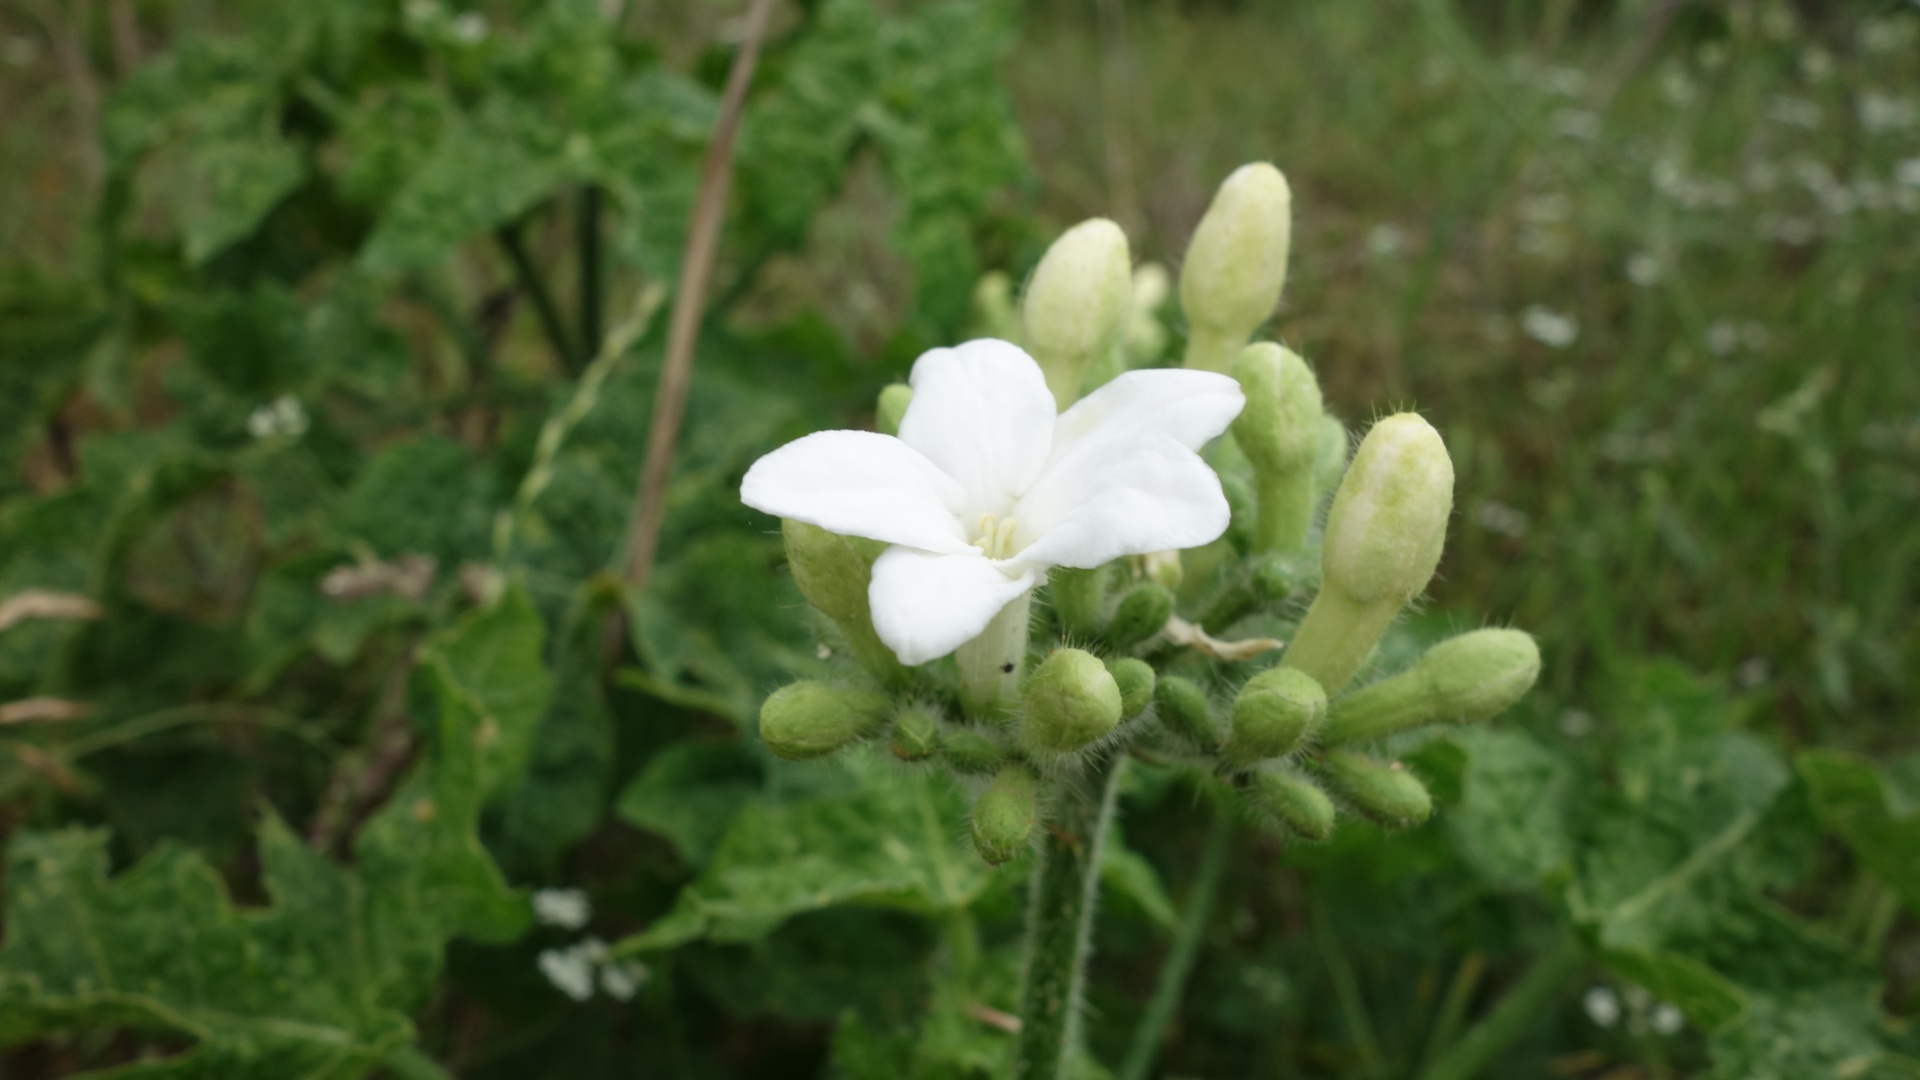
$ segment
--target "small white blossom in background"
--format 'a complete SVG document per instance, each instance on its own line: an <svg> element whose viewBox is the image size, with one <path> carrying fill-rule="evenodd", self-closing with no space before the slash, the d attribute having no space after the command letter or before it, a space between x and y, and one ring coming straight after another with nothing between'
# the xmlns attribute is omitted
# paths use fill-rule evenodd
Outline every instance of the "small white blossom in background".
<svg viewBox="0 0 1920 1080"><path fill-rule="evenodd" d="M1562 713L1559 719L1559 727L1563 734L1570 738L1580 739L1591 733L1594 723L1592 715L1580 709L1571 709Z"/></svg>
<svg viewBox="0 0 1920 1080"><path fill-rule="evenodd" d="M1765 685L1770 677L1770 665L1766 658L1761 656L1753 656L1742 662L1735 671L1735 683L1741 690L1753 690Z"/></svg>
<svg viewBox="0 0 1920 1080"><path fill-rule="evenodd" d="M584 1002L592 996L594 991L594 959L579 945L561 949L542 950L537 959L539 969L549 982L568 997L578 1002Z"/></svg>
<svg viewBox="0 0 1920 1080"><path fill-rule="evenodd" d="M1406 235L1403 229L1393 223L1380 223L1371 228L1365 237L1365 245L1369 254L1377 258L1390 258L1400 255L1405 247Z"/></svg>
<svg viewBox="0 0 1920 1080"><path fill-rule="evenodd" d="M1872 91L1868 91L1861 96L1858 106L1858 117L1863 127L1870 132L1887 132L1903 130L1914 126L1920 119L1920 108L1914 100Z"/></svg>
<svg viewBox="0 0 1920 1080"><path fill-rule="evenodd" d="M1541 305L1532 305L1523 311L1521 318L1522 329L1531 338L1554 349L1564 349L1572 345L1577 339L1579 332L1577 321L1571 316L1554 311Z"/></svg>
<svg viewBox="0 0 1920 1080"><path fill-rule="evenodd" d="M1865 22L1860 34L1860 43L1863 50L1869 54L1882 55L1899 51L1907 47L1914 39L1914 27L1911 20L1891 17L1882 17Z"/></svg>
<svg viewBox="0 0 1920 1080"><path fill-rule="evenodd" d="M1562 109L1555 113L1550 120L1550 125L1554 132L1564 137L1588 142L1598 137L1602 129L1602 123L1599 115L1589 110L1581 109Z"/></svg>
<svg viewBox="0 0 1920 1080"><path fill-rule="evenodd" d="M1523 539L1528 532L1529 518L1525 512L1494 500L1482 500L1475 509L1475 521L1481 528L1515 539Z"/></svg>
<svg viewBox="0 0 1920 1080"><path fill-rule="evenodd" d="M309 419L300 401L291 395L284 395L269 404L258 407L248 416L247 427L249 432L256 440L282 436L294 439L305 433L309 426Z"/></svg>
<svg viewBox="0 0 1920 1080"><path fill-rule="evenodd" d="M1799 55L1799 64L1802 72L1809 81L1822 82L1832 75L1834 68L1834 62L1830 53L1820 47L1808 47Z"/></svg>
<svg viewBox="0 0 1920 1080"><path fill-rule="evenodd" d="M583 891L575 889L544 889L536 891L532 900L535 917L541 924L569 930L583 929L591 917L591 906L589 898Z"/></svg>
<svg viewBox="0 0 1920 1080"><path fill-rule="evenodd" d="M1682 71L1676 68L1669 68L1661 77L1661 92L1669 103L1678 106L1684 106L1692 103L1696 96L1696 91L1693 81Z"/></svg>
<svg viewBox="0 0 1920 1080"><path fill-rule="evenodd" d="M1621 1003L1617 995L1609 987L1597 985L1588 990L1583 998L1583 1008L1592 1022L1603 1028L1611 1028L1619 1022L1622 1012Z"/></svg>
<svg viewBox="0 0 1920 1080"><path fill-rule="evenodd" d="M620 1002L630 1002L648 977L649 971L645 966L634 961L612 961L603 964L600 969L600 989L608 996Z"/></svg>
<svg viewBox="0 0 1920 1080"><path fill-rule="evenodd" d="M1920 188L1920 156L1902 159L1896 166L1894 175L1896 180L1901 184L1909 187Z"/></svg>
<svg viewBox="0 0 1920 1080"><path fill-rule="evenodd" d="M1770 99L1767 106L1767 114L1770 119L1778 123L1810 130L1817 129L1821 124L1822 112L1816 103L1803 98L1781 95Z"/></svg>
<svg viewBox="0 0 1920 1080"><path fill-rule="evenodd" d="M1649 1019L1652 1029L1658 1034L1665 1036L1677 1035L1685 1025L1684 1014L1672 1003L1660 1002L1653 1010Z"/></svg>
<svg viewBox="0 0 1920 1080"><path fill-rule="evenodd" d="M1661 264L1657 257L1649 253L1641 252L1630 257L1625 263L1625 274L1629 281L1640 287L1651 287L1660 281L1662 274Z"/></svg>
<svg viewBox="0 0 1920 1080"><path fill-rule="evenodd" d="M483 41L489 34L490 27L487 17L480 12L468 11L454 18L449 26L454 39L464 44L472 45Z"/></svg>
<svg viewBox="0 0 1920 1080"><path fill-rule="evenodd" d="M4 58L5 62L14 67L25 67L30 65L38 58L40 51L39 44L30 37L10 36L0 43L0 58Z"/></svg>
<svg viewBox="0 0 1920 1080"><path fill-rule="evenodd" d="M613 959L606 944L598 938L588 938L568 947L544 950L537 957L537 967L554 987L576 1002L585 1002L593 996L596 988L613 999L624 1002L632 999L649 976L648 969L635 961Z"/></svg>

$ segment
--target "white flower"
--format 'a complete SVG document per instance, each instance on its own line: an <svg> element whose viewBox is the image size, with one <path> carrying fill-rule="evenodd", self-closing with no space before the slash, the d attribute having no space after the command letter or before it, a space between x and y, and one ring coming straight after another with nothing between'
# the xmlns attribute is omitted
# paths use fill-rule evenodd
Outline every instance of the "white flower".
<svg viewBox="0 0 1920 1080"><path fill-rule="evenodd" d="M1590 1019L1597 1025L1603 1028L1610 1028L1619 1021L1622 1010L1619 998L1609 987L1597 985L1590 988L1583 998L1583 1006Z"/></svg>
<svg viewBox="0 0 1920 1080"><path fill-rule="evenodd" d="M534 893L532 900L536 919L542 924L570 930L577 930L585 926L591 915L590 900L583 891L575 889L541 889Z"/></svg>
<svg viewBox="0 0 1920 1080"><path fill-rule="evenodd" d="M1572 345L1578 336L1579 330L1577 322L1572 316L1559 313L1540 305L1532 305L1522 313L1522 326L1527 335L1552 348L1564 349Z"/></svg>
<svg viewBox="0 0 1920 1080"><path fill-rule="evenodd" d="M914 392L897 437L858 431L819 431L757 460L742 482L741 501L766 513L892 544L874 564L868 596L875 630L905 665L937 659L979 635L1001 609L1036 586L1050 566L1093 568L1119 557L1206 544L1224 533L1230 513L1218 479L1194 451L1226 428L1245 403L1238 384L1228 376L1191 370L1151 369L1124 373L1059 415L1039 367L1024 351L1005 341L983 339L921 355L909 377Z"/></svg>

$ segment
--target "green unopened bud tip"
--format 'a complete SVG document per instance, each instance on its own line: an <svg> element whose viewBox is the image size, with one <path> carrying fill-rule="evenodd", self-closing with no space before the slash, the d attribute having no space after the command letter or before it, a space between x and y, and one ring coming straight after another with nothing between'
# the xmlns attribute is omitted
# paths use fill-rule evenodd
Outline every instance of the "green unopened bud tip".
<svg viewBox="0 0 1920 1080"><path fill-rule="evenodd" d="M1187 366L1223 372L1250 335L1273 313L1284 286L1291 228L1291 195L1285 176L1271 164L1255 163L1240 167L1221 185L1189 244L1180 277L1180 295L1190 332Z"/></svg>
<svg viewBox="0 0 1920 1080"><path fill-rule="evenodd" d="M1121 695L1123 719L1130 719L1144 711L1153 701L1156 678L1153 668L1143 660L1127 658L1107 662L1107 669L1113 677Z"/></svg>
<svg viewBox="0 0 1920 1080"><path fill-rule="evenodd" d="M1323 552L1323 574L1328 587L1340 588L1354 602L1402 605L1420 593L1430 580L1442 553L1453 494L1455 471L1439 433L1417 414L1401 413L1382 419L1371 428L1349 466L1329 512Z"/></svg>
<svg viewBox="0 0 1920 1080"><path fill-rule="evenodd" d="M985 861L997 865L1014 857L1026 847L1038 817L1038 780L1025 765L1011 764L1000 770L976 802L972 813L971 830L975 848Z"/></svg>
<svg viewBox="0 0 1920 1080"><path fill-rule="evenodd" d="M934 714L924 707L915 705L904 708L895 716L890 744L894 756L906 761L923 761L933 756L940 747L940 725Z"/></svg>
<svg viewBox="0 0 1920 1080"><path fill-rule="evenodd" d="M1322 771L1331 785L1358 810L1381 825L1392 827L1406 827L1424 822L1432 812L1431 796L1419 779L1397 762L1386 763L1359 754L1342 751L1329 751L1322 757Z"/></svg>
<svg viewBox="0 0 1920 1080"><path fill-rule="evenodd" d="M1215 718L1206 692L1194 682L1179 676L1163 676L1158 679L1154 691L1158 717L1163 727L1206 751L1217 750L1222 740L1221 724Z"/></svg>
<svg viewBox="0 0 1920 1080"><path fill-rule="evenodd" d="M1152 637L1164 628L1173 612L1173 598L1169 591L1156 582L1143 582L1130 590L1121 600L1107 626L1105 636L1108 645L1117 650L1128 649Z"/></svg>
<svg viewBox="0 0 1920 1080"><path fill-rule="evenodd" d="M913 389L905 383L894 383L884 387L878 398L876 408L876 426L881 433L897 437L903 419L913 396Z"/></svg>
<svg viewBox="0 0 1920 1080"><path fill-rule="evenodd" d="M940 737L940 750L947 763L954 771L963 775L983 775L995 772L1005 763L1009 755L1005 746L991 735L972 727L947 728Z"/></svg>
<svg viewBox="0 0 1920 1080"><path fill-rule="evenodd" d="M1319 684L1303 672L1289 668L1275 668L1259 673L1243 687L1233 706L1231 734L1224 752L1229 761L1244 766L1265 759L1288 755L1303 746L1317 731L1326 717L1327 700Z"/></svg>
<svg viewBox="0 0 1920 1080"><path fill-rule="evenodd" d="M1329 796L1310 781L1282 769L1268 768L1250 773L1243 792L1259 823L1271 829L1281 829L1312 841L1324 841L1332 834L1336 821L1336 810Z"/></svg>
<svg viewBox="0 0 1920 1080"><path fill-rule="evenodd" d="M1034 671L1023 692L1023 714L1019 729L1021 744L1031 754L1043 758L1073 753L1108 735L1119 723L1124 703L1117 682L1098 658L1079 649L1059 649L1047 657Z"/></svg>
<svg viewBox="0 0 1920 1080"><path fill-rule="evenodd" d="M773 693L763 705L760 714L760 738L776 756L793 760L803 760L825 756L870 732L884 716L889 700L880 694L810 680L793 683Z"/></svg>
<svg viewBox="0 0 1920 1080"><path fill-rule="evenodd" d="M1023 306L1023 343L1042 368L1059 408L1064 409L1078 398L1081 382L1091 364L1115 346L1126 324L1132 300L1131 264L1126 237L1117 224L1105 219L1092 219L1067 230L1049 248L1027 286Z"/></svg>

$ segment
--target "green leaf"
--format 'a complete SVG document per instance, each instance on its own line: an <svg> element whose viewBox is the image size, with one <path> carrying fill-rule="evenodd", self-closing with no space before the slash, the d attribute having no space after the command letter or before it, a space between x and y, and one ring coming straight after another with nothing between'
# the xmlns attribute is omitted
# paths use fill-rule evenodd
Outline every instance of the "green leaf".
<svg viewBox="0 0 1920 1080"><path fill-rule="evenodd" d="M663 836L674 844L684 862L696 868L705 865L735 817L763 787L763 767L747 745L738 742L720 743L685 741L665 747L621 793L617 806L618 815L630 824Z"/></svg>
<svg viewBox="0 0 1920 1080"><path fill-rule="evenodd" d="M990 873L960 840L965 834L965 802L947 781L920 771L906 771L870 753L848 758L846 767L863 781L855 791L776 806L750 802L734 820L699 878L685 889L668 915L621 946L626 953L667 949L700 939L739 943L762 937L796 914L851 902L934 913L964 906L984 888Z"/></svg>
<svg viewBox="0 0 1920 1080"><path fill-rule="evenodd" d="M1159 927L1170 930L1179 922L1178 914L1155 868L1146 858L1126 847L1117 829L1112 829L1103 845L1100 873L1102 887L1112 894L1124 897Z"/></svg>
<svg viewBox="0 0 1920 1080"><path fill-rule="evenodd" d="M1808 750L1796 757L1797 769L1809 787L1815 812L1822 822L1845 840L1862 862L1899 894L1907 906L1920 913L1920 808L1910 803L1901 807L1897 792L1870 762L1855 755L1829 750Z"/></svg>
<svg viewBox="0 0 1920 1080"><path fill-rule="evenodd" d="M1467 752L1461 799L1441 817L1460 851L1481 877L1497 887L1512 889L1534 887L1573 862L1574 840L1569 819L1569 804L1573 795L1571 764L1523 732L1508 729L1474 728L1453 733L1451 740Z"/></svg>

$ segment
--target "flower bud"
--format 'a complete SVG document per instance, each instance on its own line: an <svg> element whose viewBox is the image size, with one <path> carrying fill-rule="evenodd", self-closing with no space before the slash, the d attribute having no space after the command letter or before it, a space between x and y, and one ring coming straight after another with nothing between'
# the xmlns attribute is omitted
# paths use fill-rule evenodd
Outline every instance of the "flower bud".
<svg viewBox="0 0 1920 1080"><path fill-rule="evenodd" d="M1397 414L1377 422L1363 441L1337 491L1329 513L1322 552L1323 585L1287 652L1285 663L1314 677L1329 695L1337 695L1360 668L1401 608L1428 585L1440 557L1452 502L1453 468L1439 434L1417 414Z"/></svg>
<svg viewBox="0 0 1920 1080"><path fill-rule="evenodd" d="M1419 824L1430 816L1432 808L1431 796L1420 780L1398 762L1386 763L1358 754L1341 751L1330 751L1321 758L1321 769L1330 784L1359 811L1383 826L1400 827Z"/></svg>
<svg viewBox="0 0 1920 1080"><path fill-rule="evenodd" d="M1106 219L1091 219L1068 230L1051 245L1028 283L1023 304L1023 345L1041 367L1059 408L1063 410L1078 398L1082 380L1091 364L1116 346L1131 308L1131 265L1126 237L1118 225Z"/></svg>
<svg viewBox="0 0 1920 1080"><path fill-rule="evenodd" d="M790 760L806 760L830 754L871 731L884 716L889 703L885 695L809 680L782 687L767 698L760 711L760 738L775 755Z"/></svg>
<svg viewBox="0 0 1920 1080"><path fill-rule="evenodd" d="M1122 598L1108 624L1104 636L1108 645L1117 650L1125 650L1151 638L1165 627L1173 612L1173 599L1170 593L1157 583L1143 582L1132 589Z"/></svg>
<svg viewBox="0 0 1920 1080"><path fill-rule="evenodd" d="M972 816L971 831L976 850L987 863L998 865L1014 857L1026 847L1037 820L1039 785L1037 777L1024 765L1016 763L1001 769L975 803Z"/></svg>
<svg viewBox="0 0 1920 1080"><path fill-rule="evenodd" d="M1312 372L1296 353L1264 341L1243 349L1230 368L1246 395L1246 405L1231 426L1236 442L1253 467L1258 510L1254 547L1261 551L1296 551L1305 547L1315 505L1314 468L1321 437L1322 397Z"/></svg>
<svg viewBox="0 0 1920 1080"><path fill-rule="evenodd" d="M1327 794L1309 780L1282 769L1261 769L1248 774L1243 793L1257 820L1271 830L1282 830L1313 841L1324 841L1332 834L1336 821L1335 807Z"/></svg>
<svg viewBox="0 0 1920 1080"><path fill-rule="evenodd" d="M1256 162L1237 169L1220 187L1188 246L1180 280L1181 302L1190 331L1185 366L1223 372L1250 336L1274 313L1285 282L1291 222L1291 193L1283 174L1270 164Z"/></svg>
<svg viewBox="0 0 1920 1080"><path fill-rule="evenodd" d="M1513 629L1486 629L1465 633L1433 647L1409 670L1346 695L1334 706L1324 738L1330 744L1383 737L1434 723L1473 723L1493 718L1523 696L1536 681L1540 668L1539 649L1529 634Z"/></svg>
<svg viewBox="0 0 1920 1080"><path fill-rule="evenodd" d="M976 284L972 298L974 323L972 336L1001 339L1018 343L1020 317L1013 299L1013 282L1005 271L994 270L983 274Z"/></svg>
<svg viewBox="0 0 1920 1080"><path fill-rule="evenodd" d="M1145 575L1170 593L1177 592L1184 579L1184 569L1180 551L1176 550L1152 551L1142 557Z"/></svg>
<svg viewBox="0 0 1920 1080"><path fill-rule="evenodd" d="M793 519L783 519L782 530L788 561L796 584L806 601L836 624L857 659L871 674L892 685L904 681L908 674L893 652L882 643L873 628L867 598L872 565L887 546L880 542L837 534Z"/></svg>
<svg viewBox="0 0 1920 1080"><path fill-rule="evenodd" d="M1153 702L1156 679L1153 668L1143 660L1129 658L1109 661L1106 665L1120 692L1122 704L1121 713L1122 719L1130 719L1144 711Z"/></svg>
<svg viewBox="0 0 1920 1080"><path fill-rule="evenodd" d="M1323 412L1318 422L1316 458L1314 467L1316 492L1322 493L1334 490L1339 483L1346 468L1350 448L1348 431L1343 423L1335 416Z"/></svg>
<svg viewBox="0 0 1920 1080"><path fill-rule="evenodd" d="M964 775L984 775L994 772L1004 764L1008 757L1007 749L1000 741L980 729L972 727L956 727L945 730L940 736L940 750L948 765L957 773Z"/></svg>
<svg viewBox="0 0 1920 1080"><path fill-rule="evenodd" d="M1071 754L1106 736L1119 724L1122 713L1122 695L1115 679L1096 656L1079 649L1058 649L1046 658L1034 671L1023 692L1024 713L1019 730L1022 746L1030 753L1042 758Z"/></svg>
<svg viewBox="0 0 1920 1080"><path fill-rule="evenodd" d="M1259 673L1244 686L1234 703L1230 736L1223 755L1235 765L1246 766L1263 759L1285 756L1297 750L1317 732L1327 714L1327 700L1320 686L1304 673L1290 668L1275 668Z"/></svg>
<svg viewBox="0 0 1920 1080"><path fill-rule="evenodd" d="M1214 716L1206 692L1190 680L1177 676L1161 676L1155 685L1154 698L1158 707L1157 714L1163 727L1204 750L1211 751L1218 748L1222 740L1220 725Z"/></svg>
<svg viewBox="0 0 1920 1080"><path fill-rule="evenodd" d="M904 383L893 383L883 388L878 397L876 408L876 426L881 433L896 437L913 395L912 387Z"/></svg>
<svg viewBox="0 0 1920 1080"><path fill-rule="evenodd" d="M938 751L940 744L940 725L934 714L922 706L910 705L899 712L894 719L891 746L892 753L900 760L918 762L930 758Z"/></svg>
<svg viewBox="0 0 1920 1080"><path fill-rule="evenodd" d="M1054 567L1049 572L1049 590L1052 608L1063 630L1074 638L1084 640L1099 636L1101 629L1101 617L1107 593L1107 567L1085 568Z"/></svg>

